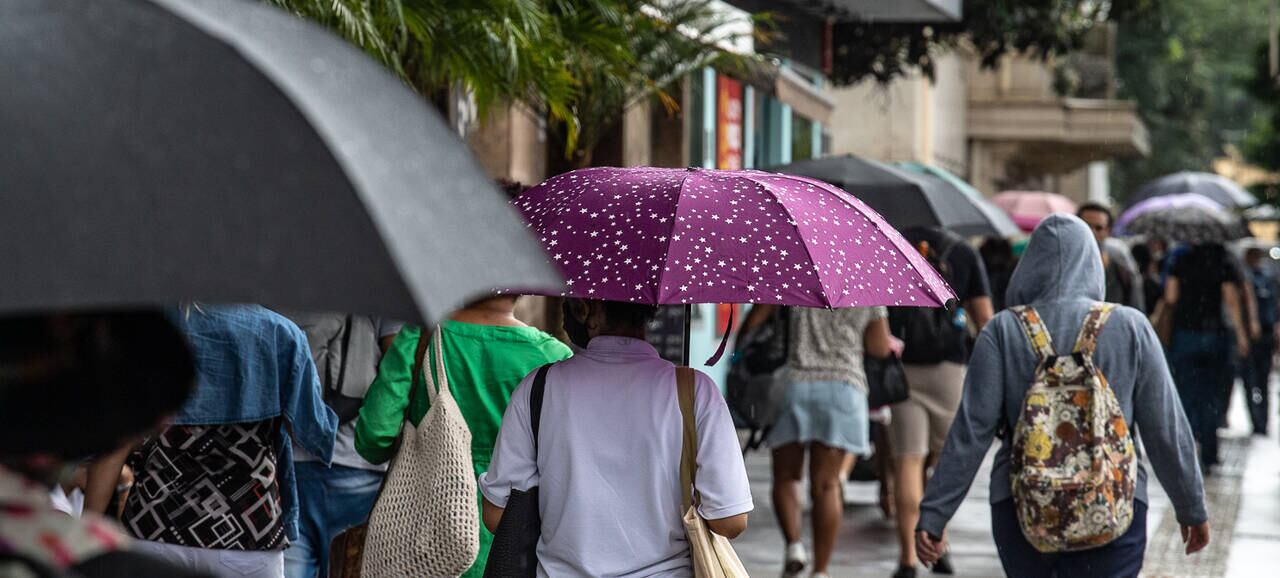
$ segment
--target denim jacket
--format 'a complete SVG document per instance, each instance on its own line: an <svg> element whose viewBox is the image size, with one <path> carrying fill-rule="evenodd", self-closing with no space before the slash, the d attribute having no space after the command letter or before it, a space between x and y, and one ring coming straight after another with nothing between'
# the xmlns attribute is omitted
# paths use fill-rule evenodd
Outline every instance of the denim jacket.
<svg viewBox="0 0 1280 578"><path fill-rule="evenodd" d="M293 441L327 465L331 460L338 423L337 415L323 402L321 387L305 334L291 321L259 305L200 305L172 311L172 321L188 338L198 370L198 383L190 398L171 422L176 425L216 425L259 421L284 416L276 448L278 478L285 515L286 536L292 541L298 538L298 503L292 456Z"/></svg>

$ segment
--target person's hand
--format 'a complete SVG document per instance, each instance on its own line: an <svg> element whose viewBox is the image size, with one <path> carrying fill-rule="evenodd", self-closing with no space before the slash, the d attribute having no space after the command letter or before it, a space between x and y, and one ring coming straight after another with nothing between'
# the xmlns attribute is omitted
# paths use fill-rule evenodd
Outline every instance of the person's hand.
<svg viewBox="0 0 1280 578"><path fill-rule="evenodd" d="M1208 521L1195 526L1181 526L1181 533L1183 541L1185 545L1185 553L1188 555L1198 552L1207 546L1210 540L1210 530Z"/></svg>
<svg viewBox="0 0 1280 578"><path fill-rule="evenodd" d="M916 531L916 551L918 559L926 566L930 566L936 562L941 556L947 552L948 546L945 536L936 540L925 531Z"/></svg>
<svg viewBox="0 0 1280 578"><path fill-rule="evenodd" d="M1261 338L1262 332L1260 323L1256 320L1251 320L1249 323L1249 334L1250 340L1256 341Z"/></svg>
<svg viewBox="0 0 1280 578"><path fill-rule="evenodd" d="M901 357L905 346L904 342L896 337L891 335L890 338L890 348L891 352L899 357Z"/></svg>
<svg viewBox="0 0 1280 578"><path fill-rule="evenodd" d="M1248 358L1250 351L1250 345L1247 337L1243 335L1238 335L1236 341L1237 352L1241 358Z"/></svg>

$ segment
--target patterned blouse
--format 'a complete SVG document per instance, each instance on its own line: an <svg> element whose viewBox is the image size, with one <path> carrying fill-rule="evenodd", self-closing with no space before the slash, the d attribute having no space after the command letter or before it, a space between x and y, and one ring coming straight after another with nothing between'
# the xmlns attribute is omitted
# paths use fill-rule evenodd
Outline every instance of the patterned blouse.
<svg viewBox="0 0 1280 578"><path fill-rule="evenodd" d="M787 378L792 382L821 381L839 381L848 383L863 391L867 391L867 383L863 365L863 335L867 326L874 320L886 318L887 312L885 307L827 309L795 307L790 310L790 347L787 364Z"/></svg>
<svg viewBox="0 0 1280 578"><path fill-rule="evenodd" d="M276 438L280 427L280 417L257 422L211 426L172 426L145 441L129 460L137 475L134 489L127 499L122 520L128 530L137 538L188 547L255 551L284 549L287 545L277 470Z"/></svg>

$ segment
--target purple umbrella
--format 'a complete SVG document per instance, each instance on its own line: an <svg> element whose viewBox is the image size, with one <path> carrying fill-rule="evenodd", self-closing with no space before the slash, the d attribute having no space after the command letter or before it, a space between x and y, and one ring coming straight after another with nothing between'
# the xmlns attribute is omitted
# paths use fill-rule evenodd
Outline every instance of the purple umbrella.
<svg viewBox="0 0 1280 578"><path fill-rule="evenodd" d="M1174 209L1204 209L1216 212L1222 212L1226 209L1219 203L1203 195L1195 193L1184 193L1175 195L1157 196L1141 201L1125 211L1117 220L1113 230L1114 234L1121 236L1129 234L1127 227L1138 217L1146 213Z"/></svg>
<svg viewBox="0 0 1280 578"><path fill-rule="evenodd" d="M577 170L553 177L529 190L513 201L567 280L560 296L653 304L758 303L820 307L845 307L882 305L943 306L956 295L913 246L872 209L842 189L809 178L748 170L732 171L689 169L600 167Z"/></svg>

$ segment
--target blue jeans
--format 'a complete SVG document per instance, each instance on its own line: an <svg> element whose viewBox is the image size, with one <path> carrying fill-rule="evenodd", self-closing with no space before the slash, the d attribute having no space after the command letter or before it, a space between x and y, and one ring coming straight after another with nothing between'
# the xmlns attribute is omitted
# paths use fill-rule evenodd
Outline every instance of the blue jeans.
<svg viewBox="0 0 1280 578"><path fill-rule="evenodd" d="M1083 577L1130 578L1138 576L1143 564L1147 537L1147 505L1140 501L1134 502L1134 517L1128 532L1105 546L1077 552L1048 554L1039 552L1026 539L1021 530L1013 499L1008 499L992 505L992 527L993 535L1005 573L1011 578L1066 578Z"/></svg>
<svg viewBox="0 0 1280 578"><path fill-rule="evenodd" d="M1217 463L1218 457L1217 429L1222 412L1221 401L1225 375L1233 376L1231 369L1231 344L1229 335L1224 332L1202 332L1178 330L1174 333L1169 352L1169 358L1173 376L1183 408L1195 439L1201 444L1201 464L1209 465Z"/></svg>
<svg viewBox="0 0 1280 578"><path fill-rule="evenodd" d="M365 522L372 508L383 477L382 472L340 466L326 467L321 462L305 461L295 463L297 489L299 497L300 525L299 539L285 550L285 575L289 578L322 578L328 575L329 545L336 536L344 530Z"/></svg>

